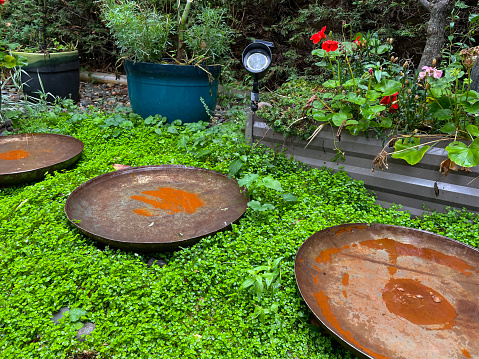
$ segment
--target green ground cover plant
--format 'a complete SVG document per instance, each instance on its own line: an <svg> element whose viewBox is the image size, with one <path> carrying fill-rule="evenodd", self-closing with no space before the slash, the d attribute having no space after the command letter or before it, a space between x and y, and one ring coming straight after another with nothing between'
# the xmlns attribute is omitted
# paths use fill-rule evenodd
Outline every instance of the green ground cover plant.
<svg viewBox="0 0 479 359"><path fill-rule="evenodd" d="M341 223L376 222L426 229L478 247L479 219L467 211L431 213L417 219L395 208L384 209L375 204L374 196L368 193L361 182L353 180L344 172L334 174L328 170L311 169L280 154L258 147L243 145L243 117L212 127L202 123L185 126L177 123L166 126L161 118L143 119L122 108L114 113L87 112L79 113L68 103L46 112L32 110L28 115L18 113L13 119L22 132L50 132L72 135L85 142L85 150L80 160L73 168L49 175L41 182L0 188L0 358L258 358L349 358L353 357L320 328L311 324L311 315L300 295L294 279L294 257L299 246L316 231ZM68 195L80 184L101 174L113 171L113 164L140 165L178 164L207 168L227 174L239 157L243 164L234 171L236 178L251 178L252 174L265 183L280 183L282 191L278 192L277 185L255 185L252 199L273 205L263 211L249 208L244 216L228 230L203 239L195 245L172 253L154 254L168 263L163 267L146 265L151 256L101 247L83 235L69 223L63 210ZM79 322L95 322L96 329L80 343L75 337ZM55 325L50 318L64 305L73 310ZM283 199L284 192L296 196L295 202Z"/></svg>

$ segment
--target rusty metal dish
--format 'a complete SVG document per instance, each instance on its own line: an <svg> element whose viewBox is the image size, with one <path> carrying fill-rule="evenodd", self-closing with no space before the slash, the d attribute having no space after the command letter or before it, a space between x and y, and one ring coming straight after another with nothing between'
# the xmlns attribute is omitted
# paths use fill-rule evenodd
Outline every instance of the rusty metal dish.
<svg viewBox="0 0 479 359"><path fill-rule="evenodd" d="M242 192L236 181L214 171L186 166L163 165L127 168L101 175L86 182L74 190L66 201L65 210L68 218L81 232L95 240L115 248L140 252L151 252L168 251L194 244L203 237L224 229L243 215L247 207L248 198Z"/></svg>
<svg viewBox="0 0 479 359"><path fill-rule="evenodd" d="M315 316L328 331L357 355L364 358L395 359L434 359L477 358L479 349L479 251L462 243L429 232L402 227L379 224L347 224L329 228L316 233L305 241L297 252L295 263L296 281L302 296Z"/></svg>
<svg viewBox="0 0 479 359"><path fill-rule="evenodd" d="M83 150L84 146L83 142L73 137L64 135L39 133L37 134L28 134L4 136L0 137L0 185L8 185L32 181L41 180L47 172L57 171L67 168L79 159Z"/></svg>

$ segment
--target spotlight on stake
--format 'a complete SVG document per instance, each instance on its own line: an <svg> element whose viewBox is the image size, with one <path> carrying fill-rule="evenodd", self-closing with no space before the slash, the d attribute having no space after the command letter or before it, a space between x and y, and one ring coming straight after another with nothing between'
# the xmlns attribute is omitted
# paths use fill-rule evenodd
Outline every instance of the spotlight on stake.
<svg viewBox="0 0 479 359"><path fill-rule="evenodd" d="M251 73L253 77L253 89L251 93L251 109L254 113L258 110L259 94L259 80L264 77L271 63L272 57L272 53L271 49L275 45L271 42L255 39L253 43L249 44L244 50L242 56L242 62L247 71Z"/></svg>

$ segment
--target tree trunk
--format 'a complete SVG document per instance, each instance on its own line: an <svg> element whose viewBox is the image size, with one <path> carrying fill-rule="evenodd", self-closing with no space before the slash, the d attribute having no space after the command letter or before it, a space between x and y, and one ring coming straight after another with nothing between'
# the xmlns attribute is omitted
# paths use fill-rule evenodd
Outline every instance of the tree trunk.
<svg viewBox="0 0 479 359"><path fill-rule="evenodd" d="M444 34L447 23L448 16L452 10L456 0L419 0L422 5L430 12L430 18L427 25L427 38L425 47L419 64L418 69L421 70L423 66L432 66L433 60L436 59L438 65L441 59L441 50L444 44Z"/></svg>

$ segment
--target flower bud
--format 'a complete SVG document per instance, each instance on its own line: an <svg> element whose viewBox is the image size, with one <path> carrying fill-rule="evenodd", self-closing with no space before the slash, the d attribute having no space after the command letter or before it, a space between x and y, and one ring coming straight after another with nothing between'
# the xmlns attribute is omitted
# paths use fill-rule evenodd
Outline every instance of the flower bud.
<svg viewBox="0 0 479 359"><path fill-rule="evenodd" d="M393 56L392 55L390 59L391 63L395 63L394 62L395 57Z"/></svg>
<svg viewBox="0 0 479 359"><path fill-rule="evenodd" d="M432 67L435 67L436 63L436 59L433 59L432 63Z"/></svg>
<svg viewBox="0 0 479 359"><path fill-rule="evenodd" d="M393 41L393 38L390 38L389 40L389 44L392 45Z"/></svg>
<svg viewBox="0 0 479 359"><path fill-rule="evenodd" d="M408 81L410 80L406 80L405 83L406 86L408 86L410 82Z"/></svg>
<svg viewBox="0 0 479 359"><path fill-rule="evenodd" d="M400 74L402 76L404 76L404 72L401 71Z"/></svg>
<svg viewBox="0 0 479 359"><path fill-rule="evenodd" d="M419 95L416 95L415 97L415 101L418 101L419 99Z"/></svg>
<svg viewBox="0 0 479 359"><path fill-rule="evenodd" d="M409 65L407 60L403 65L403 66L404 71L408 66Z"/></svg>
<svg viewBox="0 0 479 359"><path fill-rule="evenodd" d="M407 91L408 94L411 94L412 92L411 88L410 90L409 88Z"/></svg>

